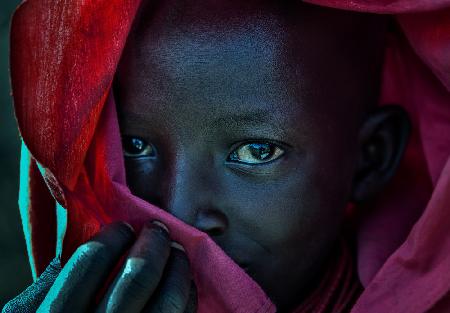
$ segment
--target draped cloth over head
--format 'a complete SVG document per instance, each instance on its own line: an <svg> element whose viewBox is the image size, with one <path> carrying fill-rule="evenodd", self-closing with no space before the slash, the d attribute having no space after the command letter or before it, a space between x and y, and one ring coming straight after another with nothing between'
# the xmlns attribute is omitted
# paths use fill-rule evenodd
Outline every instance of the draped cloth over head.
<svg viewBox="0 0 450 313"><path fill-rule="evenodd" d="M20 197L19 202L31 265L35 279L61 249L64 260L83 242L87 240L105 224L117 220L126 220L138 230L144 221L157 218L168 226L173 240L180 242L186 248L197 288L200 313L213 312L275 312L276 308L260 287L205 234L177 219L168 213L132 195L126 185L120 137L114 101L110 93L113 77L132 22L139 5L139 0L101 0L93 1L27 0L18 8L12 22L11 45L11 74L16 115L24 144L22 150ZM394 15L402 31L392 35L387 45L383 76L381 104L394 103L402 105L412 118L413 133L399 170L385 192L366 208L359 224L358 239L358 272L365 289L353 309L353 313L405 312L412 313L437 313L450 312L450 15L450 0L310 0L314 4L349 10ZM67 216L67 227L60 227L64 218L64 212Z"/></svg>

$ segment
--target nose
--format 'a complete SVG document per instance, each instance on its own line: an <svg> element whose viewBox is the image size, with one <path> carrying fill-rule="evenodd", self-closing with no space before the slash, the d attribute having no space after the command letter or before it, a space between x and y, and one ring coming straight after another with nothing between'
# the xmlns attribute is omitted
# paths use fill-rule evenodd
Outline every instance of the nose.
<svg viewBox="0 0 450 313"><path fill-rule="evenodd" d="M228 226L228 219L219 202L218 198L220 186L217 176L214 172L214 166L208 166L199 159L189 159L177 155L177 159L168 166L163 176L161 198L162 205L168 212L184 222L206 233L211 236L217 236L223 234L226 230Z"/></svg>

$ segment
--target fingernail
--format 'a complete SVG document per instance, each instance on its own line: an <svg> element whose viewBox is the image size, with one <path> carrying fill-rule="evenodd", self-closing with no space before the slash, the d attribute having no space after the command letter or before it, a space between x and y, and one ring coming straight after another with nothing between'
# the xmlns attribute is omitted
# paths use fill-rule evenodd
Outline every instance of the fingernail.
<svg viewBox="0 0 450 313"><path fill-rule="evenodd" d="M128 223L124 221L116 221L108 224L104 224L100 229L98 233L93 236L93 238L100 236L101 234L106 232L113 231L113 232L118 231L128 236L134 236L135 232L132 226Z"/></svg>
<svg viewBox="0 0 450 313"><path fill-rule="evenodd" d="M170 233L168 227L161 222L157 220L153 220L151 223L156 225L164 229L168 234Z"/></svg>
<svg viewBox="0 0 450 313"><path fill-rule="evenodd" d="M135 232L133 227L127 222L121 221L120 223L124 225L126 227L132 232L134 233Z"/></svg>
<svg viewBox="0 0 450 313"><path fill-rule="evenodd" d="M176 248L174 249L182 250L180 251L186 252L182 245L174 241L171 242L171 247Z"/></svg>

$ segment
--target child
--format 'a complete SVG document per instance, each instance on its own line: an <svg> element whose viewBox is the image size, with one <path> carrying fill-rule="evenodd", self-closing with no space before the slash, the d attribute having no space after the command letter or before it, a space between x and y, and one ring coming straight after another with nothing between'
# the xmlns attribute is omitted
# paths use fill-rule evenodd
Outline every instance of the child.
<svg viewBox="0 0 450 313"><path fill-rule="evenodd" d="M365 200L381 189L395 171L408 137L408 122L404 111L394 107L376 108L383 52L386 19L381 17L329 10L299 3L273 2L243 5L239 3L208 7L192 5L174 13L178 4L166 1L157 7L144 6L128 39L119 68L115 90L126 161L127 182L134 194L163 208L185 222L209 234L232 259L241 264L275 302L280 312L287 312L299 305L321 280L340 237L347 202Z"/></svg>
<svg viewBox="0 0 450 313"><path fill-rule="evenodd" d="M128 35L115 76L114 93L125 159L126 181L132 194L163 209L168 215L156 210L143 213L128 203L132 198L123 199L125 191L114 186L116 178L112 145L115 141L98 139L114 133L111 95L101 116L81 174L69 178L42 161L49 169L41 169L54 196L68 211L68 229L64 241L63 264L50 266L44 276L7 307L13 311L20 307L29 310L84 311L95 303L99 311L118 312L228 312L272 311L276 306L278 312L350 312L363 289L354 266L356 233L351 224L356 217L350 202L359 210L373 204L397 169L408 141L410 127L406 111L395 105L378 107L388 21L387 17L327 9L292 1L184 3L177 1L153 2L143 1ZM230 287L239 287L243 272L234 275L233 263L245 270L274 304L242 304L230 293ZM199 260L202 254L192 251L216 251L211 242L193 246L197 234L187 224L206 234L233 262L218 255ZM221 262L228 262L221 275L237 278L225 281L237 285L224 286L224 296L206 290L221 267ZM131 224L115 223L105 228L69 258L68 253L98 230L94 225L121 220ZM113 282L102 289L109 273L126 252L125 264L109 277ZM243 284L249 303L258 298L259 292L249 293L256 287ZM87 27L89 36L95 36L99 29ZM77 222L94 229L73 228ZM203 273L198 264L215 269ZM35 152L33 156L39 161L46 158Z"/></svg>

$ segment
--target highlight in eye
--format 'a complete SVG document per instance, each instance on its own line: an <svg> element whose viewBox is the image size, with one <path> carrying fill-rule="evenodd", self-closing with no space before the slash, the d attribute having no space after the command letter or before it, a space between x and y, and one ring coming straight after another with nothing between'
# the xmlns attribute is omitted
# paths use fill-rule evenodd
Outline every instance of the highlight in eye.
<svg viewBox="0 0 450 313"><path fill-rule="evenodd" d="M146 141L141 138L137 137L129 136L122 136L122 143L124 154L127 157L135 158L144 157L154 157L156 154L156 152L152 145L147 143Z"/></svg>
<svg viewBox="0 0 450 313"><path fill-rule="evenodd" d="M228 158L228 161L247 164L262 164L267 163L273 161L277 159L283 155L285 151L279 146L275 144L267 142L254 142L250 143L247 143L240 146L231 153Z"/></svg>

